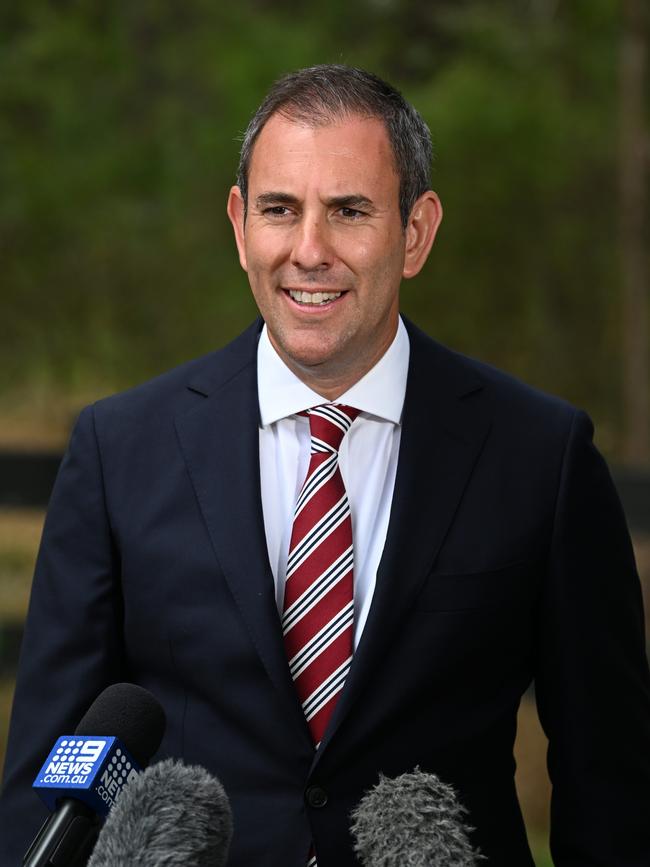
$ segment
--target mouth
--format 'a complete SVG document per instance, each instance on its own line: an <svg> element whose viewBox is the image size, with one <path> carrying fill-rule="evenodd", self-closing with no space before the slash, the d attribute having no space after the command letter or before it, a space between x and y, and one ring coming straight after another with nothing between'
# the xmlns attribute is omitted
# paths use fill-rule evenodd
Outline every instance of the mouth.
<svg viewBox="0 0 650 867"><path fill-rule="evenodd" d="M293 310L303 315L318 314L324 315L337 308L346 294L348 290L314 289L309 290L301 289L283 289L284 296Z"/></svg>
<svg viewBox="0 0 650 867"><path fill-rule="evenodd" d="M325 307L340 298L343 292L306 292L301 289L285 289L291 300L303 307Z"/></svg>

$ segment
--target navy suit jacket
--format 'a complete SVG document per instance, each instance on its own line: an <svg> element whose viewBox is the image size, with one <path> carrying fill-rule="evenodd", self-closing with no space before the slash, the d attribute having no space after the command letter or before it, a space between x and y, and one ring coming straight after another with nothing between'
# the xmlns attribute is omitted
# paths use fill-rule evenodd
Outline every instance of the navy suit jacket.
<svg viewBox="0 0 650 867"><path fill-rule="evenodd" d="M591 443L592 425L582 412L438 345L409 324L411 352L399 461L390 522L369 617L333 720L316 754L288 671L266 547L260 496L256 375L257 323L227 347L81 412L54 489L39 555L20 665L0 813L0 864L17 863L42 818L29 784L57 735L70 732L102 687L126 679L150 689L164 705L168 723L160 753L201 764L219 776L231 798L235 827L230 867L304 867L310 839L316 842L320 867L346 867L355 863L348 830L349 812L382 772L391 777L419 766L454 786L468 811L475 845L498 867L533 865L514 787L513 744L519 700L534 678L540 715L550 742L549 765L554 787L552 842L556 865L638 867L650 865L650 695L639 585L624 517L604 462ZM315 786L327 797L309 797Z"/></svg>

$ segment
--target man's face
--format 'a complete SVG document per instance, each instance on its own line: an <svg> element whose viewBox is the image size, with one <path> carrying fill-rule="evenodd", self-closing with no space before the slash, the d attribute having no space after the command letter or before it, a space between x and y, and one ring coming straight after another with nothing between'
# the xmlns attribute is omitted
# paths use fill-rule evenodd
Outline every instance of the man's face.
<svg viewBox="0 0 650 867"><path fill-rule="evenodd" d="M396 334L400 282L404 272L407 237L400 222L399 183L387 134L381 121L354 116L325 126L313 128L295 123L275 114L264 126L255 144L249 171L248 210L245 221L239 188L232 188L228 211L235 229L242 268L246 269L255 299L268 328L270 340L287 365L312 387L332 400L365 374L383 354Z"/></svg>

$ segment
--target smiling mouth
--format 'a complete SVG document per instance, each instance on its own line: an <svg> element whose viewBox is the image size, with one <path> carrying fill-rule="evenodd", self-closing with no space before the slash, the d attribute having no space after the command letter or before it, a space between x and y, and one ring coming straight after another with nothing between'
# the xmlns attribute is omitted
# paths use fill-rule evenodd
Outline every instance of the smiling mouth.
<svg viewBox="0 0 650 867"><path fill-rule="evenodd" d="M306 306L323 306L341 297L343 292L339 291L335 292L308 292L300 290L291 290L286 290L291 298L297 303Z"/></svg>

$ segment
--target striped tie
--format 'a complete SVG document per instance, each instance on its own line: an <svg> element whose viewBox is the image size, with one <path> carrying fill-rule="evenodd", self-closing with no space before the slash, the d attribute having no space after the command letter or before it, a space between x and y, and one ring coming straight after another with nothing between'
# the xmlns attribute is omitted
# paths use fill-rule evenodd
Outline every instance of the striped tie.
<svg viewBox="0 0 650 867"><path fill-rule="evenodd" d="M338 464L340 443L360 411L346 406L326 404L306 411L310 421L311 453L309 468L295 508L287 568L282 625L290 669L316 748L320 742L344 684L351 663L353 644L353 556L350 508Z"/></svg>

